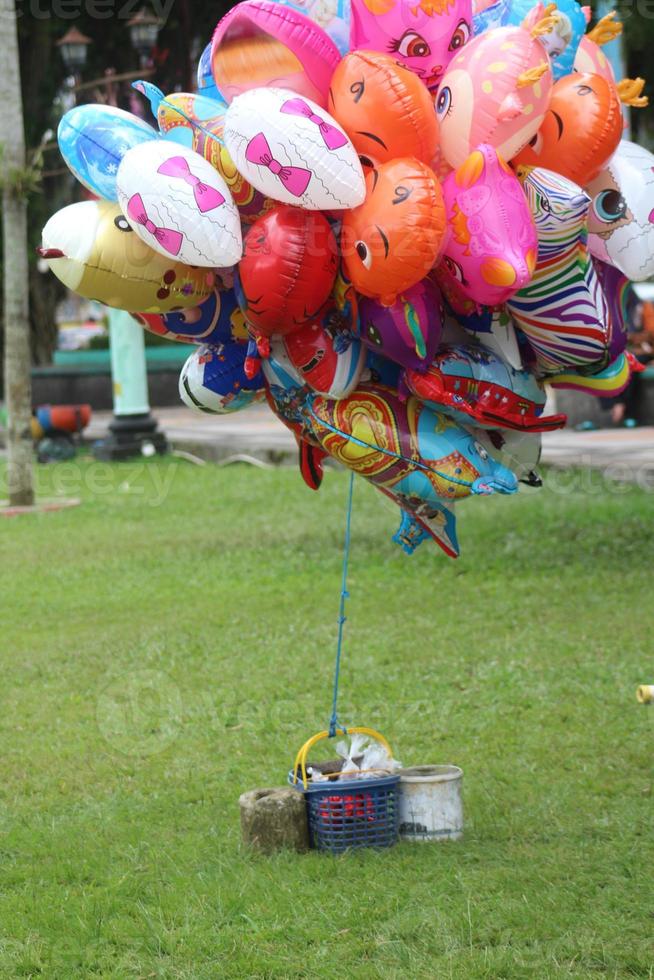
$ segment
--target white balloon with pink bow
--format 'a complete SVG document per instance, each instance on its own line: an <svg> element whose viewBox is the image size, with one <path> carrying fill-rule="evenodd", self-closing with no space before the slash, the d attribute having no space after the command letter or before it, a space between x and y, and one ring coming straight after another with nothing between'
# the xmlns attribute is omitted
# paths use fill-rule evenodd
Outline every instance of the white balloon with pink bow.
<svg viewBox="0 0 654 980"><path fill-rule="evenodd" d="M127 152L120 163L116 179L118 199L122 212L137 235L155 251L191 265L213 268L233 266L242 257L242 238L239 214L224 179L203 157L185 146L167 141L159 140L137 146Z"/></svg>
<svg viewBox="0 0 654 980"><path fill-rule="evenodd" d="M237 169L257 190L274 200L312 210L346 210L360 205L365 200L365 183L362 168L356 151L342 127L323 109L314 102L289 90L277 88L257 88L245 92L234 99L226 112L224 136L225 144Z"/></svg>

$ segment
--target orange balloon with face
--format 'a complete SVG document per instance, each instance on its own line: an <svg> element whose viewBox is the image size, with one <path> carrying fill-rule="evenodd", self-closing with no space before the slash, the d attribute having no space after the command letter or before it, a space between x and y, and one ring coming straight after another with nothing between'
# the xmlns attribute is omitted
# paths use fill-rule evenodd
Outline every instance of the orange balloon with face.
<svg viewBox="0 0 654 980"><path fill-rule="evenodd" d="M446 217L442 189L433 171L415 158L398 158L370 171L366 177L366 201L344 215L341 236L341 249L345 270L355 289L363 295L376 299L384 306L391 306L401 293L422 280L438 259L444 242L446 227Z"/></svg>
<svg viewBox="0 0 654 980"><path fill-rule="evenodd" d="M438 148L438 125L432 99L427 88L416 74L400 64L390 55L372 51L354 51L342 59L332 77L328 95L328 109L350 138L364 166L375 166L401 156L412 156L431 166Z"/></svg>
<svg viewBox="0 0 654 980"><path fill-rule="evenodd" d="M623 130L622 106L616 86L608 79L595 74L577 73L563 77L554 84L548 111L539 131L529 144L512 160L514 164L538 167L551 170L582 186L586 185L596 177L617 149Z"/></svg>

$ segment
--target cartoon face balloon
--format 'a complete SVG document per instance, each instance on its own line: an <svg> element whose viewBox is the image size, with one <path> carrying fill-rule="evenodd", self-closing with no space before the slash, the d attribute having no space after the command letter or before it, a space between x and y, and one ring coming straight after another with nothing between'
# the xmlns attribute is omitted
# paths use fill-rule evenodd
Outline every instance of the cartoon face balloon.
<svg viewBox="0 0 654 980"><path fill-rule="evenodd" d="M211 268L232 266L241 258L242 242L239 216L226 185L220 176L202 157L183 146L158 140L129 150L122 160L117 176L117 187L120 206L129 223L143 241L161 254L174 257L187 263Z"/></svg>
<svg viewBox="0 0 654 980"><path fill-rule="evenodd" d="M438 85L446 68L456 54L468 41L471 35L472 15L472 0L419 0L415 3L409 0L351 0L351 48L387 52L417 75L429 89L434 90Z"/></svg>
<svg viewBox="0 0 654 980"><path fill-rule="evenodd" d="M345 271L356 290L364 295L378 300L385 306L391 306L399 295L421 280L435 263L440 253L445 232L445 211L440 184L431 170L413 158L399 158L371 171L366 178L367 196L364 204L346 213L342 223L341 246Z"/></svg>
<svg viewBox="0 0 654 980"><path fill-rule="evenodd" d="M467 345L441 348L427 371L423 373L407 371L406 382L411 392L436 410L441 410L462 424L476 424L488 429L505 428L520 431L547 431L562 427L566 421L566 415L543 416L546 397L545 390L529 371L513 369L484 347Z"/></svg>
<svg viewBox="0 0 654 980"><path fill-rule="evenodd" d="M438 146L438 128L433 109L433 102L427 90L414 73L394 61L392 56L375 52L358 51L349 54L343 59L335 72L330 85L328 103L329 110L346 131L359 155L364 166L376 165L399 156L412 156L431 166Z"/></svg>
<svg viewBox="0 0 654 980"><path fill-rule="evenodd" d="M161 315L148 313L133 314L136 320L148 331L166 339L183 343L205 343L213 345L234 341L247 342L248 334L244 318L233 289L220 291L216 288L204 302L197 306Z"/></svg>
<svg viewBox="0 0 654 980"><path fill-rule="evenodd" d="M538 244L534 223L521 185L513 172L489 145L481 145L459 169L448 176L443 184L449 234L437 276L452 278L463 293L478 303L490 306L500 305L530 281L536 263Z"/></svg>
<svg viewBox="0 0 654 980"><path fill-rule="evenodd" d="M552 85L552 74L547 52L534 32L539 29L536 25L531 31L524 28L498 28L475 38L450 64L437 93L436 106L440 127L440 143L443 154L452 167L459 167L478 145L485 143L492 145L505 160L510 160L526 145L539 129L549 102Z"/></svg>
<svg viewBox="0 0 654 980"><path fill-rule="evenodd" d="M97 300L109 306L133 312L168 312L175 308L193 307L203 302L215 288L215 274L207 269L194 268L164 257L150 248L135 234L117 205L101 201L85 201L68 206L51 217L43 229L41 255L47 260L51 270L63 284L85 298Z"/></svg>
<svg viewBox="0 0 654 980"><path fill-rule="evenodd" d="M267 336L290 333L316 316L330 295L337 272L337 245L329 224L322 214L279 205L275 210L258 220L249 230L245 240L243 259L239 265L239 298L247 321L253 331Z"/></svg>
<svg viewBox="0 0 654 980"><path fill-rule="evenodd" d="M340 53L331 39L316 23L290 7L264 0L245 0L233 7L218 23L212 41L211 61L213 77L221 93L229 103L238 95L251 89L276 85L325 106L329 81L340 59Z"/></svg>
<svg viewBox="0 0 654 980"><path fill-rule="evenodd" d="M610 311L586 246L586 234L589 199L577 185L549 171L534 169L523 173L525 191L536 225L539 243L538 261L531 284L513 296L508 304L512 316L527 338L537 360L538 369L542 375L558 373L562 367L582 367L600 370L607 364L611 333Z"/></svg>
<svg viewBox="0 0 654 980"><path fill-rule="evenodd" d="M618 147L623 129L622 105L615 85L597 75L575 73L560 80L553 86L549 107L542 125L529 144L514 158L514 163L550 169L583 186L593 180Z"/></svg>
<svg viewBox="0 0 654 980"><path fill-rule="evenodd" d="M248 379L244 372L244 364L247 348L245 344L232 342L219 345L203 345L191 354L183 366L179 381L179 393L182 401L190 408L210 414L228 414L245 408L258 398L263 387L263 376L259 373L252 379Z"/></svg>
<svg viewBox="0 0 654 980"><path fill-rule="evenodd" d="M109 201L117 202L116 175L120 164L125 154L129 149L157 139L157 132L139 117L112 106L89 104L73 108L62 117L58 127L57 138L60 151L68 167L79 181L95 194Z"/></svg>
<svg viewBox="0 0 654 980"><path fill-rule="evenodd" d="M542 40L552 60L553 75L556 80L572 73L578 48L587 26L587 17L584 10L576 0L557 0L557 11L559 19L546 34L542 35ZM512 0L505 24L520 25L533 7L533 0Z"/></svg>
<svg viewBox="0 0 654 980"><path fill-rule="evenodd" d="M442 302L439 291L431 280L424 279L401 294L392 306L386 307L371 299L361 299L359 306L361 339L370 349L404 367L424 370L432 360L442 336Z"/></svg>
<svg viewBox="0 0 654 980"><path fill-rule="evenodd" d="M316 104L283 89L269 88L252 90L235 98L227 112L225 122L225 143L236 166L249 182L266 196L282 202L311 210L336 210L354 207L363 201L365 194L364 178L357 153L341 126Z"/></svg>
<svg viewBox="0 0 654 980"><path fill-rule="evenodd" d="M654 275L654 154L630 141L623 140L611 160L596 178L588 184L588 192L591 197L591 207L589 217L589 249L597 257L621 270L632 281L643 281Z"/></svg>

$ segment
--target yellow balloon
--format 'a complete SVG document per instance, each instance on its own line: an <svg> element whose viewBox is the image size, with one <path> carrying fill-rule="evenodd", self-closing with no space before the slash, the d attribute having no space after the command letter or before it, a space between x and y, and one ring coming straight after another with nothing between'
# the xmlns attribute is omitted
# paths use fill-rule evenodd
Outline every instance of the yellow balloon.
<svg viewBox="0 0 654 980"><path fill-rule="evenodd" d="M172 260L154 251L134 233L117 205L106 201L85 201L65 207L53 215L43 229L40 253L59 280L79 295L128 312L166 313L174 309L197 306L207 298L214 288L215 274L209 269L192 267Z"/></svg>

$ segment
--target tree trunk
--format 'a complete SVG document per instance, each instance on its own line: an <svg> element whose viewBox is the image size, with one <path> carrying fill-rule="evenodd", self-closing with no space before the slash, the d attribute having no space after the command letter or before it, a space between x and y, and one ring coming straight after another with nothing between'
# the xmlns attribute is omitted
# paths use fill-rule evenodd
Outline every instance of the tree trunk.
<svg viewBox="0 0 654 980"><path fill-rule="evenodd" d="M3 188L2 201L3 237L5 396L7 408L8 486L10 505L33 505L33 451L31 435L31 399L28 256L27 219L27 202L15 185L15 175L25 168L25 152L15 0L0 0L0 22L4 27L0 55L0 145L2 149L2 170Z"/></svg>

